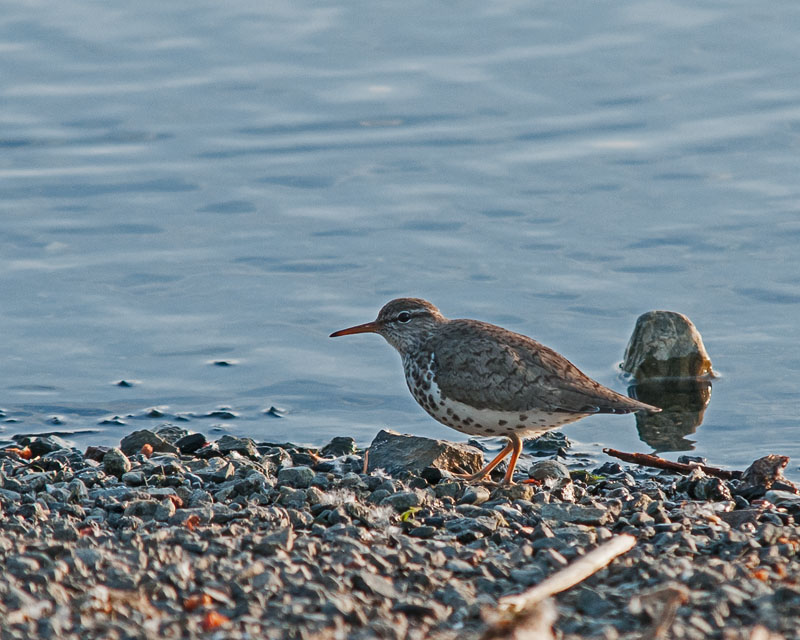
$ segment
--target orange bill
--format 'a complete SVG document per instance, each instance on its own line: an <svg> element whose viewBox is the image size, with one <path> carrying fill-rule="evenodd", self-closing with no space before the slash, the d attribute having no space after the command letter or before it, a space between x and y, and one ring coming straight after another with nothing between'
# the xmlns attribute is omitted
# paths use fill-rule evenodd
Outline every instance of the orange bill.
<svg viewBox="0 0 800 640"><path fill-rule="evenodd" d="M379 325L377 321L371 322L355 326L334 332L328 337L336 337L353 334L370 332L375 333L379 331Z"/></svg>

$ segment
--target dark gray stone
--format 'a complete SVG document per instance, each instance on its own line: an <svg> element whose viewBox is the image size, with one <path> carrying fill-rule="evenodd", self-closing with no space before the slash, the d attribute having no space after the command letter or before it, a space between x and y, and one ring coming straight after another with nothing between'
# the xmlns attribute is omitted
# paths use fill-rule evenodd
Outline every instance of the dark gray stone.
<svg viewBox="0 0 800 640"><path fill-rule="evenodd" d="M140 452L145 443L152 446L154 452L177 453L179 452L177 448L153 432L148 430L138 430L124 437L120 443L120 448L124 454L129 456Z"/></svg>
<svg viewBox="0 0 800 640"><path fill-rule="evenodd" d="M404 512L413 507L419 506L421 503L420 497L416 492L410 491L399 492L386 497L381 503L391 505L397 512Z"/></svg>
<svg viewBox="0 0 800 640"><path fill-rule="evenodd" d="M426 539L434 536L437 530L435 527L427 525L421 525L410 529L409 534L410 536L422 538Z"/></svg>
<svg viewBox="0 0 800 640"><path fill-rule="evenodd" d="M260 457L254 441L249 438L240 438L228 435L225 435L215 442L220 453L224 455L233 451L237 452L241 455L254 460Z"/></svg>
<svg viewBox="0 0 800 640"><path fill-rule="evenodd" d="M580 505L568 504L546 504L542 506L541 517L547 520L553 520L560 523L569 523L589 525L602 525L609 521L611 517L609 510L603 507L589 507Z"/></svg>
<svg viewBox="0 0 800 640"><path fill-rule="evenodd" d="M103 466L105 473L120 478L132 468L131 462L119 448L112 448L103 456Z"/></svg>
<svg viewBox="0 0 800 640"><path fill-rule="evenodd" d="M191 433L180 438L173 443L183 455L191 455L206 444L206 439L204 435L200 433Z"/></svg>
<svg viewBox="0 0 800 640"><path fill-rule="evenodd" d="M320 451L321 455L325 457L339 457L356 453L357 449L356 444L354 439L350 437L335 437L326 445Z"/></svg>
<svg viewBox="0 0 800 640"><path fill-rule="evenodd" d="M369 471L383 469L389 473L410 472L419 473L427 467L436 467L449 471L473 473L481 469L483 462L483 455L478 449L469 445L397 433L389 430L381 430L370 445L368 459Z"/></svg>
<svg viewBox="0 0 800 640"><path fill-rule="evenodd" d="M352 582L353 588L362 591L371 595L381 597L391 601L397 599L398 595L396 590L392 583L389 579L377 575L368 571L362 570L352 576Z"/></svg>
<svg viewBox="0 0 800 640"><path fill-rule="evenodd" d="M306 466L298 466L296 467L290 467L281 469L278 473L277 479L278 485L285 486L289 486L297 488L307 488L311 486L315 476L315 472L310 468Z"/></svg>
<svg viewBox="0 0 800 640"><path fill-rule="evenodd" d="M253 552L258 554L270 556L275 554L279 549L287 552L291 551L294 545L295 537L292 527L287 526L279 529L266 536L253 546Z"/></svg>
<svg viewBox="0 0 800 640"><path fill-rule="evenodd" d="M539 481L548 486L553 486L557 481L564 480L571 481L569 469L562 463L556 460L543 460L533 463L529 468L528 473L529 477Z"/></svg>
<svg viewBox="0 0 800 640"><path fill-rule="evenodd" d="M485 487L478 485L474 485L465 487L462 497L458 501L459 504L470 504L479 505L488 501L491 495L490 491Z"/></svg>
<svg viewBox="0 0 800 640"><path fill-rule="evenodd" d="M155 430L155 433L164 440L170 444L177 446L176 442L187 435L188 431L186 428L168 423L164 423ZM160 415L154 415L151 417L163 417L163 413ZM160 413L158 409L153 409L150 411L155 411L156 413Z"/></svg>
<svg viewBox="0 0 800 640"><path fill-rule="evenodd" d="M124 511L124 515L129 516L133 516L144 519L150 519L154 518L160 503L157 500L151 499L145 500L134 500L127 505Z"/></svg>
<svg viewBox="0 0 800 640"><path fill-rule="evenodd" d="M142 486L145 482L145 476L143 472L139 471L129 471L121 476L121 481L130 486Z"/></svg>
<svg viewBox="0 0 800 640"><path fill-rule="evenodd" d="M588 587L581 587L578 593L577 602L577 607L580 612L587 616L597 618L607 615L612 608L605 595L595 590Z"/></svg>

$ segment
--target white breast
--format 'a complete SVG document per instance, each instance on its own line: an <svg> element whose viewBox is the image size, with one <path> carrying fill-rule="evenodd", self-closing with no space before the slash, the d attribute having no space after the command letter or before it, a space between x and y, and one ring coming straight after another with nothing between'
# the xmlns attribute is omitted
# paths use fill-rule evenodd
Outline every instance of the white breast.
<svg viewBox="0 0 800 640"><path fill-rule="evenodd" d="M480 436L505 436L513 433L523 438L538 436L552 429L578 420L590 414L578 414L546 411L532 408L523 412L514 412L490 409L478 409L454 399L443 397L433 375L432 366L434 358L432 353L431 358L424 369L414 362L404 362L407 384L414 397L423 409L439 422L466 434Z"/></svg>

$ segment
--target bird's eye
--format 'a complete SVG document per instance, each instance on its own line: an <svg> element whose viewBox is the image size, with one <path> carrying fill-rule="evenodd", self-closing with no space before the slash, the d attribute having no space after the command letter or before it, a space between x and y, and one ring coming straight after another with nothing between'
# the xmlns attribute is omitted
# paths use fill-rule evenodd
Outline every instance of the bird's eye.
<svg viewBox="0 0 800 640"><path fill-rule="evenodd" d="M408 323L411 319L412 315L408 312L404 311L398 314L397 319L400 323Z"/></svg>

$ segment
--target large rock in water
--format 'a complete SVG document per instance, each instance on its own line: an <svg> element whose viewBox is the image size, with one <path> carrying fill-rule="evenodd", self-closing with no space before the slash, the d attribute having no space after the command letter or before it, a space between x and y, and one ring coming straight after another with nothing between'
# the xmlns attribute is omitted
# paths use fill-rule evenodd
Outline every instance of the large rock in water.
<svg viewBox="0 0 800 640"><path fill-rule="evenodd" d="M699 333L689 318L682 314L670 311L650 311L639 317L625 353L625 358L622 368L636 378L637 382L652 378L670 378L697 377L712 373L712 365Z"/></svg>
<svg viewBox="0 0 800 640"><path fill-rule="evenodd" d="M381 430L370 445L368 457L368 470L384 469L389 473L405 470L411 470L418 473L427 467L434 467L448 471L473 473L479 471L483 464L483 456L480 450L470 445L402 434L389 430Z"/></svg>

